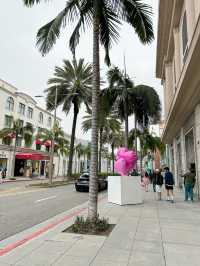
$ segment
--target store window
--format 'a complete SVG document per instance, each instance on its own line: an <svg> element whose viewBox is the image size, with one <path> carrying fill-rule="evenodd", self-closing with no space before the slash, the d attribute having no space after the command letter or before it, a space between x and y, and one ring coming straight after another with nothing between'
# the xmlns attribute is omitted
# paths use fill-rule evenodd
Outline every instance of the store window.
<svg viewBox="0 0 200 266"><path fill-rule="evenodd" d="M27 113L27 117L30 119L34 118L33 117L33 108L29 107L28 108Z"/></svg>
<svg viewBox="0 0 200 266"><path fill-rule="evenodd" d="M183 59L184 63L185 61L187 56L188 50L188 45L187 47L188 41L188 35L187 24L187 20L186 11L183 16L182 25L182 45Z"/></svg>
<svg viewBox="0 0 200 266"><path fill-rule="evenodd" d="M6 109L10 111L13 111L14 109L14 99L12 97L8 97L6 103Z"/></svg>
<svg viewBox="0 0 200 266"><path fill-rule="evenodd" d="M41 111L39 114L39 123L43 124L43 113Z"/></svg>
<svg viewBox="0 0 200 266"><path fill-rule="evenodd" d="M22 115L25 115L25 105L21 103L19 103L19 106L18 113Z"/></svg>
<svg viewBox="0 0 200 266"><path fill-rule="evenodd" d="M5 115L5 121L4 125L5 123L5 128L11 128L12 126L13 121L13 117L11 116Z"/></svg>

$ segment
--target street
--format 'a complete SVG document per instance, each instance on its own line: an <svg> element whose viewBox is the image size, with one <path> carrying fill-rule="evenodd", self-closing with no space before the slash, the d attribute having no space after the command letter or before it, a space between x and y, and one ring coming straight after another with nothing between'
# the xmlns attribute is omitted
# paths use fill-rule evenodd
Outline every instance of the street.
<svg viewBox="0 0 200 266"><path fill-rule="evenodd" d="M4 184L0 186L0 241L6 238L22 231L42 222L56 215L72 208L88 200L88 193L81 193L76 192L73 185L64 186L52 188L40 188L36 187L28 188L24 187L29 183L27 182L16 182L14 183Z"/></svg>

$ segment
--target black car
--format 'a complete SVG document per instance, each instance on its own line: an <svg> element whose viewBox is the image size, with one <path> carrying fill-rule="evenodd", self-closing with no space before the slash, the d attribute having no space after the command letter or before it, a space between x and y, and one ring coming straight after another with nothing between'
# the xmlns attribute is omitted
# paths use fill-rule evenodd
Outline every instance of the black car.
<svg viewBox="0 0 200 266"><path fill-rule="evenodd" d="M88 193L89 189L89 173L84 173L75 181L75 185L76 191L87 191ZM107 182L105 178L98 178L98 191L100 191L106 189L107 189Z"/></svg>

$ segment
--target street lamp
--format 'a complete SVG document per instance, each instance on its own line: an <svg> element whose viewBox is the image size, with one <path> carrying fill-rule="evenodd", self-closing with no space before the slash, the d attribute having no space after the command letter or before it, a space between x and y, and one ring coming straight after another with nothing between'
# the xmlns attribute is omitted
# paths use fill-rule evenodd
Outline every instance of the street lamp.
<svg viewBox="0 0 200 266"><path fill-rule="evenodd" d="M54 155L55 139L55 133L53 129L53 131L52 134L53 132L51 143L50 160L49 178L50 185L51 183L52 185L53 175L53 161ZM55 129L56 123L56 119L57 103L57 97L58 95L57 90L58 92L57 87L56 85L55 98L55 99L54 103L53 103L49 101L49 103L53 105L54 107L54 113L53 128L54 130ZM42 98L45 96L39 95L34 96L37 98Z"/></svg>

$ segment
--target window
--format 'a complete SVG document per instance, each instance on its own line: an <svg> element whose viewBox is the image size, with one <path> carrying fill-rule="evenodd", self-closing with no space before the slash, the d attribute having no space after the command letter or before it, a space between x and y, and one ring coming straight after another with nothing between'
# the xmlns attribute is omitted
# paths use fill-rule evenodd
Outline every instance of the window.
<svg viewBox="0 0 200 266"><path fill-rule="evenodd" d="M6 109L10 111L13 111L14 107L14 99L12 97L8 97L6 103Z"/></svg>
<svg viewBox="0 0 200 266"><path fill-rule="evenodd" d="M41 144L36 144L36 150L41 150Z"/></svg>
<svg viewBox="0 0 200 266"><path fill-rule="evenodd" d="M184 62L185 62L187 55L188 49L187 45L188 41L188 37L187 24L187 19L186 12L185 12L183 17L182 26L182 40L183 58Z"/></svg>
<svg viewBox="0 0 200 266"><path fill-rule="evenodd" d="M24 121L23 120L19 120L19 126L22 127L23 127L24 123Z"/></svg>
<svg viewBox="0 0 200 266"><path fill-rule="evenodd" d="M18 113L22 115L25 115L25 105L21 103L19 103L19 108Z"/></svg>
<svg viewBox="0 0 200 266"><path fill-rule="evenodd" d="M5 115L5 127L7 128L11 128L12 126L13 121L13 117L11 116Z"/></svg>
<svg viewBox="0 0 200 266"><path fill-rule="evenodd" d="M48 127L51 127L52 121L51 117L49 117L48 120Z"/></svg>
<svg viewBox="0 0 200 266"><path fill-rule="evenodd" d="M39 114L39 123L43 124L43 113L41 111Z"/></svg>
<svg viewBox="0 0 200 266"><path fill-rule="evenodd" d="M32 119L33 115L33 108L29 107L28 107L27 113L27 117L30 119Z"/></svg>

